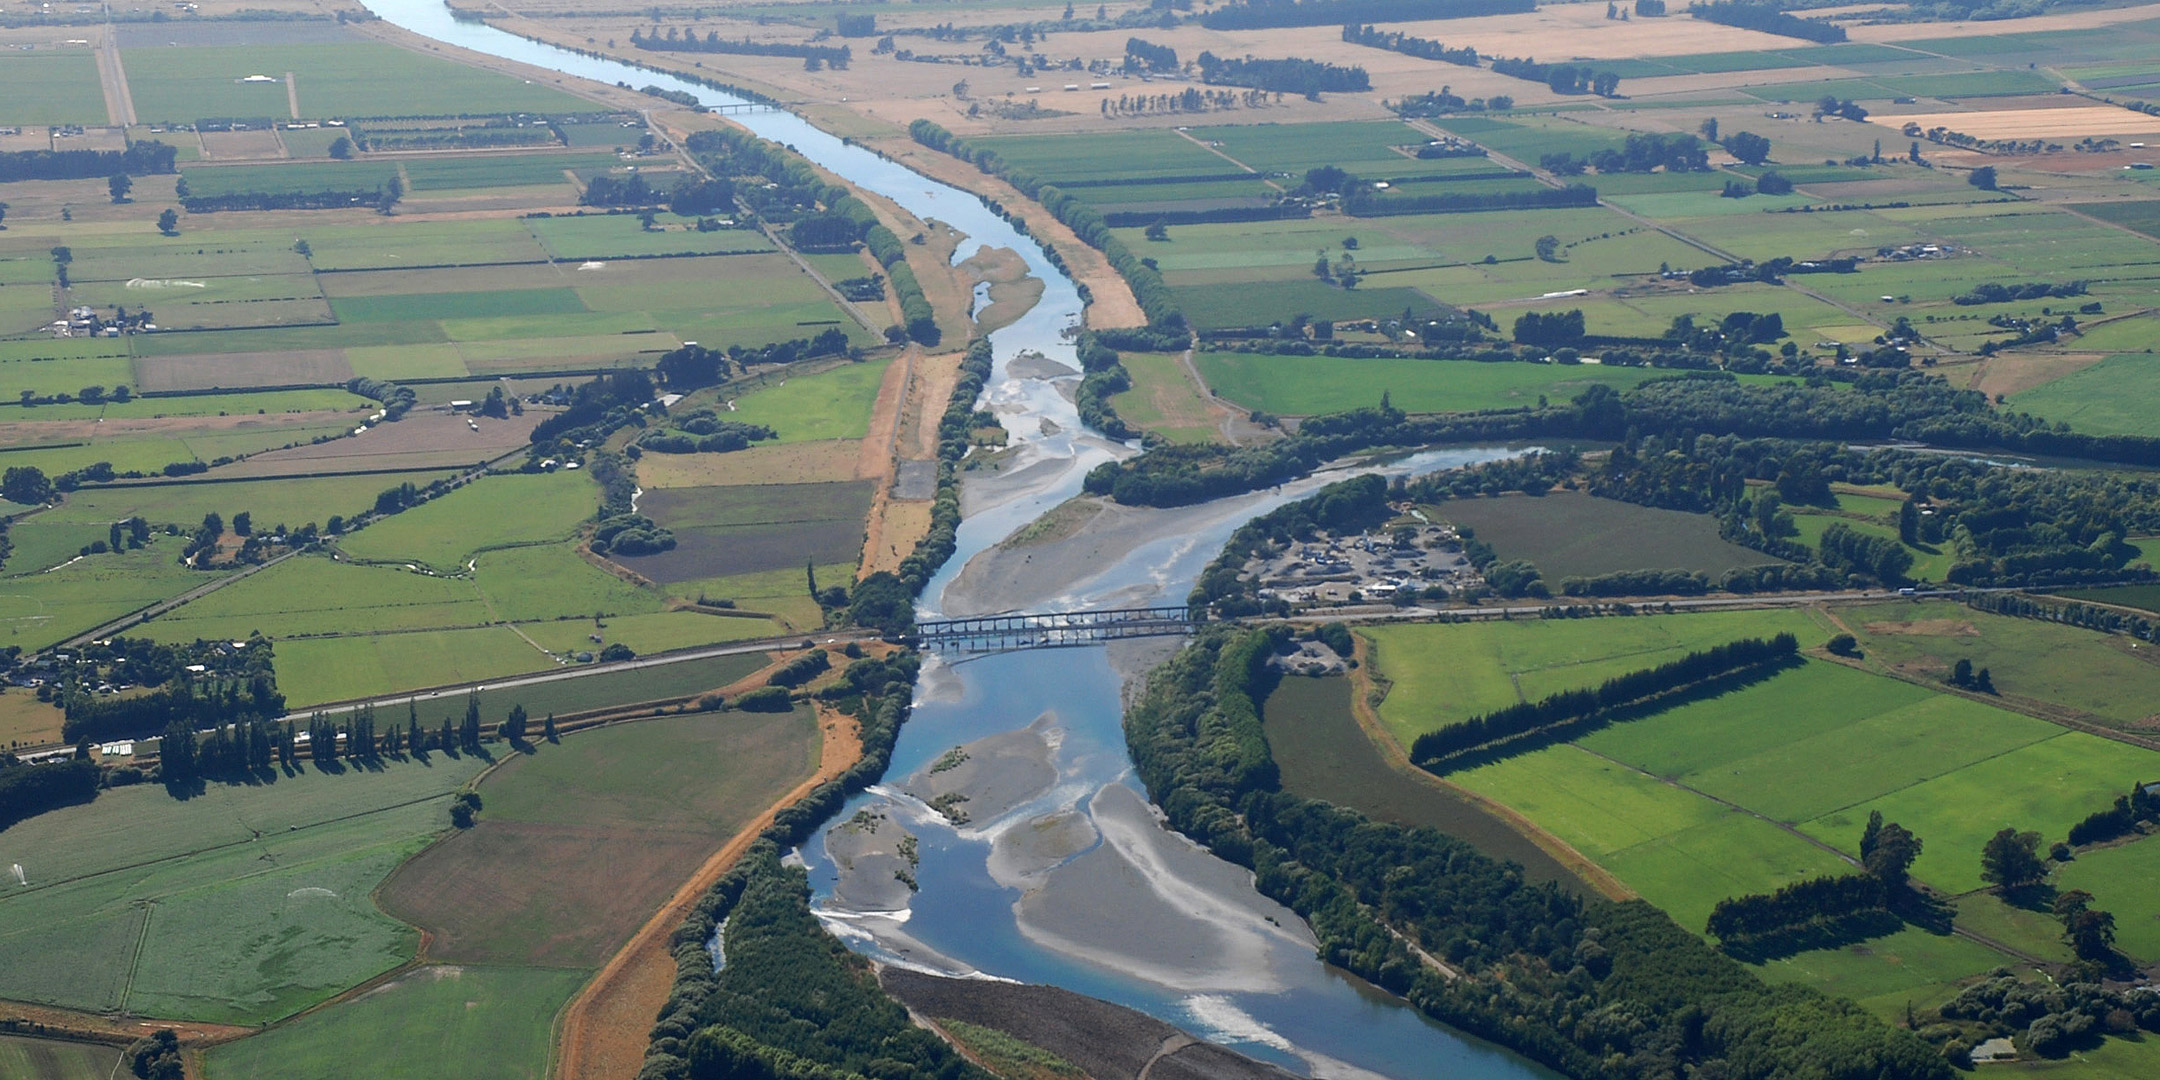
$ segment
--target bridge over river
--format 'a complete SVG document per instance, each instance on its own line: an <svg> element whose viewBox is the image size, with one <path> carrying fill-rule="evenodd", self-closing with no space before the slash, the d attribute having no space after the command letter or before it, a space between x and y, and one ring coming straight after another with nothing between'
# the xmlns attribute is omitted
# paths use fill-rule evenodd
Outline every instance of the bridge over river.
<svg viewBox="0 0 2160 1080"><path fill-rule="evenodd" d="M1073 612L1013 613L917 622L915 633L918 640L926 648L958 652L989 652L1042 647L1084 645L1125 638L1186 634L1196 625L1186 606L1161 606Z"/></svg>

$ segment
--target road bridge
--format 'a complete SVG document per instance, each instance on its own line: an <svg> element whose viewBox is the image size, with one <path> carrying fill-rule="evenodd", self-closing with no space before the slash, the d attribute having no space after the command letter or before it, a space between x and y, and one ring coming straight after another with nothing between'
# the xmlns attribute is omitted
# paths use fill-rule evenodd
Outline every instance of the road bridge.
<svg viewBox="0 0 2160 1080"><path fill-rule="evenodd" d="M956 652L989 652L1033 648L1092 644L1126 638L1188 634L1194 625L1189 609L1182 605L1069 612L1011 613L918 622L914 634L924 648Z"/></svg>

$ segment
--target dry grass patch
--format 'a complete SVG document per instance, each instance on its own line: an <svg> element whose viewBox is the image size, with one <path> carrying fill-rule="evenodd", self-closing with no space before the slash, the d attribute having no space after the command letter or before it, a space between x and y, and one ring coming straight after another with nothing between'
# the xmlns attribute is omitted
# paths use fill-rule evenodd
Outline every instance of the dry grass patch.
<svg viewBox="0 0 2160 1080"><path fill-rule="evenodd" d="M857 478L862 455L862 440L833 440L818 442L759 446L726 454L646 454L637 465L640 484L649 489L734 485L757 485L843 481Z"/></svg>
<svg viewBox="0 0 2160 1080"><path fill-rule="evenodd" d="M1982 139L2076 138L2160 133L2160 119L2118 107L2094 105L2063 108L2042 107L1964 112L1928 113L1881 117L1887 127L1900 128L1907 123L1917 123L1924 130L1940 126Z"/></svg>

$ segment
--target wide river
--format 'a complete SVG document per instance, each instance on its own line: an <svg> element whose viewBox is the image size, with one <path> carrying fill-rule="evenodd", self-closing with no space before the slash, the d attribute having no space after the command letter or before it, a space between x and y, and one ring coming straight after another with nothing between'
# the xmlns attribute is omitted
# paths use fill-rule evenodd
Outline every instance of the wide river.
<svg viewBox="0 0 2160 1080"><path fill-rule="evenodd" d="M849 803L842 820L867 807L899 820L920 837L919 891L897 909L854 910L833 895L837 872L820 839L805 850L821 916L855 948L884 960L946 973L1054 984L1125 1005L1309 1076L1547 1080L1551 1071L1439 1024L1318 960L1300 920L1253 890L1249 875L1156 826L1138 791L1120 729L1123 681L1104 647L1023 651L928 667L888 775L895 785L957 745L1028 727L1042 717L1055 782L995 818L956 829L912 799L884 785ZM992 335L997 363L987 396L1018 449L1001 490L971 502L955 556L924 593L924 615L946 611L948 586L968 561L1076 493L1088 468L1131 451L1086 432L1054 377L1015 377L1010 363L1025 351L1074 367L1068 332L1082 310L1074 283L1047 262L1039 248L969 193L935 182L782 111L761 109L733 117L757 134L784 143L847 181L967 235L957 259L985 246L1018 252L1047 291L1028 315ZM1236 513L1195 509L1193 526L1076 573L1053 573L1010 602L1029 608L1183 599L1200 570L1241 520L1319 486L1312 480L1236 504ZM430 39L586 79L688 92L711 106L744 104L738 98L669 76L523 39L484 25L457 22L438 0L367 0L384 20ZM1055 826L1067 842L1053 857L1018 866L998 841ZM1391 468L1414 473L1512 454L1497 448L1424 454Z"/></svg>

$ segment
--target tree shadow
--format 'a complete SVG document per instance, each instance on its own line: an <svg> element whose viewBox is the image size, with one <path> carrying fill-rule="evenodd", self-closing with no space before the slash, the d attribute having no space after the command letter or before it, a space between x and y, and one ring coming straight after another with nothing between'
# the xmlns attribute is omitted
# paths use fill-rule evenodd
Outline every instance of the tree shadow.
<svg viewBox="0 0 2160 1080"><path fill-rule="evenodd" d="M1765 935L1720 943L1721 950L1736 959L1749 963L1762 963L1813 951L1843 948L1894 934L1904 929L1905 921L1887 909L1876 908L1823 920Z"/></svg>
<svg viewBox="0 0 2160 1080"><path fill-rule="evenodd" d="M1516 735L1452 755L1417 763L1422 768L1437 775L1472 769L1575 740L1609 726L1648 718L1686 705L1714 699L1758 685L1806 662L1802 656L1792 654L1666 692L1650 699Z"/></svg>

